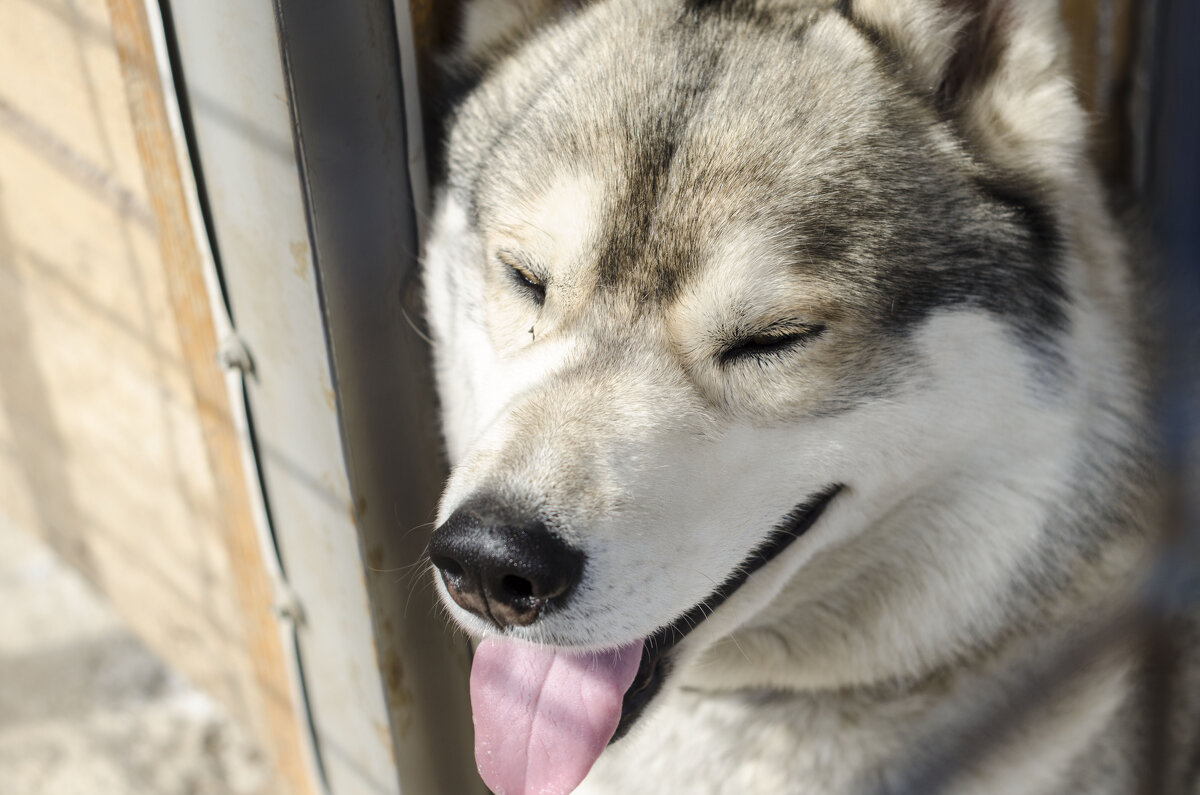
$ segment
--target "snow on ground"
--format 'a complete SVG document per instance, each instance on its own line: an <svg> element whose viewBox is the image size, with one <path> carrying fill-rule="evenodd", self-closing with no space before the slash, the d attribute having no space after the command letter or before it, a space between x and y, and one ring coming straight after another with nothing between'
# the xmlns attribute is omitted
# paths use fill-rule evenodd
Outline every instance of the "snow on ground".
<svg viewBox="0 0 1200 795"><path fill-rule="evenodd" d="M243 733L226 719L218 704L173 673L124 628L115 614L78 574L62 565L44 544L0 520L0 792L4 795L259 795L269 788L267 767Z"/></svg>

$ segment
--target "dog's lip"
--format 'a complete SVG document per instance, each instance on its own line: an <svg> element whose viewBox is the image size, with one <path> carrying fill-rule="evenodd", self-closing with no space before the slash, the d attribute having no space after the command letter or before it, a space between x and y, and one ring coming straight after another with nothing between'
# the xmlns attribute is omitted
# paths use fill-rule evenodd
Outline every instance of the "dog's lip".
<svg viewBox="0 0 1200 795"><path fill-rule="evenodd" d="M669 672L671 661L669 652L709 615L746 583L751 575L779 555L794 541L809 530L842 488L843 484L833 484L796 506L749 556L703 601L695 605L670 624L661 628L645 639L638 671L624 698L621 719L610 743L615 742L625 735L661 688Z"/></svg>

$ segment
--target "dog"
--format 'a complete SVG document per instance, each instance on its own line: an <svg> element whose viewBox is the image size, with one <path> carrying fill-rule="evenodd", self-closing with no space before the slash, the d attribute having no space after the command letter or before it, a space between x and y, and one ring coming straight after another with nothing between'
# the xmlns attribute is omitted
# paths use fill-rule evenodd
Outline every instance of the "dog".
<svg viewBox="0 0 1200 795"><path fill-rule="evenodd" d="M478 766L495 793L795 793L924 792L911 770L953 755L949 791L965 793L1130 793L1145 774L1138 658L1130 643L1109 644L1066 681L1035 695L1015 730L979 732L982 711L1026 697L1034 664L1134 590L1154 543L1157 500L1145 294L1086 153L1087 123L1069 78L1068 53L1051 0L478 0L466 7L456 69L467 88L448 115L446 151L422 273L451 473L429 548L436 585L454 622L478 640L471 677ZM1194 719L1172 742L1195 743ZM943 750L978 734L968 754Z"/></svg>

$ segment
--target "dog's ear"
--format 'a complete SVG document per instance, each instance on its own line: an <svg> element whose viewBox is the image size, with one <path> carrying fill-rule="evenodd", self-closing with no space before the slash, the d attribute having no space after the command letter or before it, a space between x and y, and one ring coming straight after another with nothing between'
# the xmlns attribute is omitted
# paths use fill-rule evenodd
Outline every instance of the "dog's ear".
<svg viewBox="0 0 1200 795"><path fill-rule="evenodd" d="M1016 172L1052 173L1074 167L1083 150L1086 127L1083 113L1072 86L1069 51L1056 3L1049 0L837 0L837 7L853 24L892 50L911 80L934 95L944 113L955 120L962 133L997 165Z"/></svg>
<svg viewBox="0 0 1200 795"><path fill-rule="evenodd" d="M457 61L478 67L486 66L506 53L543 25L557 17L565 9L580 4L571 0L471 0L463 10L461 33L455 54Z"/></svg>

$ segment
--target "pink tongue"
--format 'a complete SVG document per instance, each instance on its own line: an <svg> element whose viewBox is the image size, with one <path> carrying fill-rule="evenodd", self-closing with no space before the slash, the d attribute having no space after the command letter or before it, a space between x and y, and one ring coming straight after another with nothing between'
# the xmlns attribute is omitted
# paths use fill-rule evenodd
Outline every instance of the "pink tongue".
<svg viewBox="0 0 1200 795"><path fill-rule="evenodd" d="M639 641L611 652L577 654L490 636L480 644L474 656L470 684L477 766L486 784L498 795L567 795L582 781L611 738L619 722L624 694L636 675L643 643Z"/></svg>

